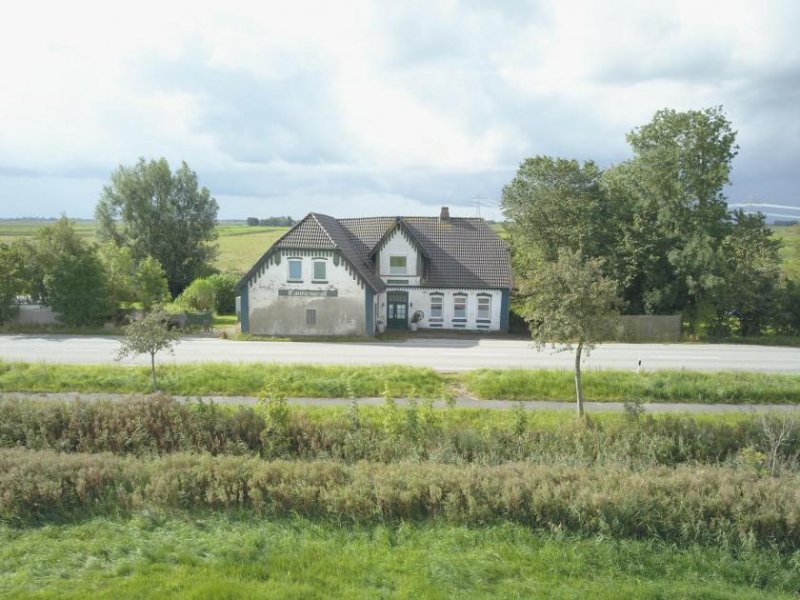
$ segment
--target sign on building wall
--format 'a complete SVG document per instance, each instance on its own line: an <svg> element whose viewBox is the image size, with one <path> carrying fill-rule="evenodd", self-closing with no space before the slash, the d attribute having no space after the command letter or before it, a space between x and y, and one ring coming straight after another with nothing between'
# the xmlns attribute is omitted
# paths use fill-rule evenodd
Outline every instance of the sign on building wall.
<svg viewBox="0 0 800 600"><path fill-rule="evenodd" d="M294 296L317 297L338 297L338 290L297 289L281 289L277 291L279 296Z"/></svg>

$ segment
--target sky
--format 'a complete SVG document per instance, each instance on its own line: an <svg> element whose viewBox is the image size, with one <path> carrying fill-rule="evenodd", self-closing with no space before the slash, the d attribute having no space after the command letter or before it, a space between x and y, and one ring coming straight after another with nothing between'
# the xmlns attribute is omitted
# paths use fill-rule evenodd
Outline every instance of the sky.
<svg viewBox="0 0 800 600"><path fill-rule="evenodd" d="M501 193L524 158L541 154L596 162L604 168L631 157L624 134L649 121L658 109L689 110L721 105L738 133L739 152L726 193L731 204L757 203L772 217L800 218L800 44L796 38L800 9L797 0L709 1L468 1L212 2L99 2L27 1L5 5L0 32L0 217L90 217L115 167L164 156L174 168L185 160L219 203L221 220L288 215L298 218L311 210L341 217L384 215L437 215L440 205L450 205L452 215L499 218Z"/></svg>

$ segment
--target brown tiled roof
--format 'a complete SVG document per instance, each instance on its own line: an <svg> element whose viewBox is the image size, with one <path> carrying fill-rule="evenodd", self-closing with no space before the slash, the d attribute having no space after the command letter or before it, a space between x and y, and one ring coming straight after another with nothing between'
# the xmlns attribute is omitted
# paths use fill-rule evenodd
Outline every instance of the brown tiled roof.
<svg viewBox="0 0 800 600"><path fill-rule="evenodd" d="M277 248L296 249L338 249L375 291L382 291L386 286L377 274L370 254L388 231L398 225L407 227L427 258L422 284L427 287L456 288L510 288L512 284L509 253L506 245L481 218L453 218L443 221L435 217L384 217L339 219L316 213L310 213L274 244L270 250ZM269 250L243 279L240 285L244 283L268 255Z"/></svg>

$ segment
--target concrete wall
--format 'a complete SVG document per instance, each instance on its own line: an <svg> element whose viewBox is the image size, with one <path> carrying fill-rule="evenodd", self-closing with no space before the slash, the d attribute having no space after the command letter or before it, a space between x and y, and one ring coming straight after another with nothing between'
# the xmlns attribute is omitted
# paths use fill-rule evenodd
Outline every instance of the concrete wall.
<svg viewBox="0 0 800 600"><path fill-rule="evenodd" d="M396 287L392 286L387 291L404 291L409 293L409 319L416 310L422 310L425 316L423 320L418 323L419 329L444 330L496 331L502 330L502 291L495 289L428 289ZM491 299L490 323L478 323L477 319L478 299L479 294L488 295ZM466 294L466 323L454 323L454 298L456 294ZM443 300L443 317L441 321L431 321L431 297L432 293L441 293ZM386 292L379 295L379 315L385 322L387 317Z"/></svg>
<svg viewBox="0 0 800 600"><path fill-rule="evenodd" d="M50 307L37 304L22 304L18 306L19 310L17 315L10 322L15 324L36 325L55 325L60 323Z"/></svg>
<svg viewBox="0 0 800 600"><path fill-rule="evenodd" d="M359 277L335 251L292 251L283 250L275 253L246 284L247 299L242 301L242 311L247 310L247 319L242 318L243 329L246 323L248 333L261 335L364 335L367 331L366 321L365 288ZM288 258L299 258L302 262L303 282L288 282ZM325 259L327 266L326 283L312 283L314 259ZM316 309L316 325L307 325L307 309Z"/></svg>
<svg viewBox="0 0 800 600"><path fill-rule="evenodd" d="M620 331L616 337L619 341L642 342L681 342L682 324L682 317L678 315L625 315L620 318Z"/></svg>

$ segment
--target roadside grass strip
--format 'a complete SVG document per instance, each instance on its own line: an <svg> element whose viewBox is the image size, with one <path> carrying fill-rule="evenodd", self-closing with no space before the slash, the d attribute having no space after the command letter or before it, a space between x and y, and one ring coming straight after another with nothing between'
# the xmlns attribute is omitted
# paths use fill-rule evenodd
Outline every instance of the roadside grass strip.
<svg viewBox="0 0 800 600"><path fill-rule="evenodd" d="M537 532L511 522L475 527L441 523L347 526L299 518L267 520L244 516L190 512L178 517L143 512L130 518L94 518L75 523L20 528L0 525L0 596L64 599L96 599L186 597L195 598L375 598L396 597L441 599L458 598L675 598L720 599L793 598L800 587L800 573L792 557L768 549L730 550L718 547L633 540L614 540L606 536L585 537Z"/></svg>

